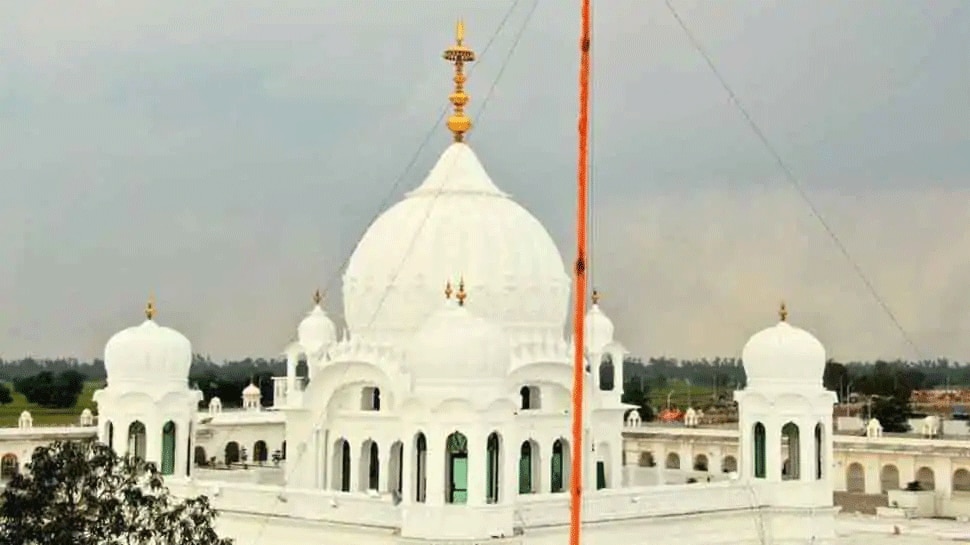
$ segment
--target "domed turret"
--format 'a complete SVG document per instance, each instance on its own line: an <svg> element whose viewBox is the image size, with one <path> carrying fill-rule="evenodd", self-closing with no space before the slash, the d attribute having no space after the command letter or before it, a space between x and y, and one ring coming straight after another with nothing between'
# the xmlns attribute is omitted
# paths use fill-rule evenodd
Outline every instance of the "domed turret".
<svg viewBox="0 0 970 545"><path fill-rule="evenodd" d="M149 301L145 311L146 319L142 324L124 329L110 338L104 349L104 363L109 387L121 386L127 388L133 385L171 385L186 386L192 359L192 349L190 341L183 335L174 329L158 325L154 319L155 309L153 301Z"/></svg>
<svg viewBox="0 0 970 545"><path fill-rule="evenodd" d="M614 327L613 323L610 319L601 309L598 303L600 297L598 291L594 290L592 296L592 304L586 315L585 322L585 343L588 352L601 353L604 348L613 341L614 335Z"/></svg>
<svg viewBox="0 0 970 545"><path fill-rule="evenodd" d="M321 304L322 300L321 292L317 290L313 296L314 307L301 322L298 327L298 342L306 353L313 354L328 347L337 340L336 329L335 325L322 308Z"/></svg>
<svg viewBox="0 0 970 545"><path fill-rule="evenodd" d="M779 312L780 321L774 326L765 329L752 336L743 348L742 359L749 387L780 385L816 385L821 387L826 358L824 346L809 332L791 325L787 321L787 309L783 303Z"/></svg>
<svg viewBox="0 0 970 545"><path fill-rule="evenodd" d="M462 281L453 299L450 284L446 289L446 301L421 327L412 340L406 354L406 365L415 381L502 379L508 371L511 356L508 338L500 326L490 321L472 314L465 305L467 295Z"/></svg>

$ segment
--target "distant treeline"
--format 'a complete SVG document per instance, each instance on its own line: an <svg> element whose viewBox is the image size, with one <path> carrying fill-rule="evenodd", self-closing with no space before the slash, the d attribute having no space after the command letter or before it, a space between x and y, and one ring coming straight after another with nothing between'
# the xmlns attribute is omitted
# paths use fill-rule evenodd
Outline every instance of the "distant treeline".
<svg viewBox="0 0 970 545"><path fill-rule="evenodd" d="M824 378L825 386L843 397L849 393L903 397L914 389L928 389L946 387L970 387L970 366L943 359L928 361L828 362ZM687 360L660 357L647 360L628 358L624 363L625 382L635 381L646 391L668 389L673 381L729 392L745 385L744 371L738 358L723 358ZM241 405L241 390L252 381L262 389L264 404L270 404L272 397L272 377L285 374L285 361L255 358L215 363L209 356L198 354L194 357L190 372L190 383L203 391L205 404L214 396L219 397L226 408ZM0 381L14 382L39 375L44 372L59 375L68 371L76 372L89 381L105 381L104 363L99 359L85 363L74 358L44 359L25 358L18 360L0 360Z"/></svg>

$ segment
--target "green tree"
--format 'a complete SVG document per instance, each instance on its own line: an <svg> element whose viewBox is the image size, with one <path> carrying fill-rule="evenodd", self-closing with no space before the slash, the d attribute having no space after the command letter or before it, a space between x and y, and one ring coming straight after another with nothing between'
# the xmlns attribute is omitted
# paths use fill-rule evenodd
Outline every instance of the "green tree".
<svg viewBox="0 0 970 545"><path fill-rule="evenodd" d="M78 545L232 545L232 540L218 537L212 526L216 514L204 496L179 501L170 495L155 467L131 458L119 458L108 446L92 441L58 442L35 449L27 472L13 476L0 497L0 543L7 545L71 544Z"/></svg>
<svg viewBox="0 0 970 545"><path fill-rule="evenodd" d="M12 403L13 399L9 388L6 384L0 383L0 405Z"/></svg>
<svg viewBox="0 0 970 545"><path fill-rule="evenodd" d="M902 433L910 430L908 419L910 411L908 400L897 396L891 396L872 399L871 416L879 421L885 432Z"/></svg>
<svg viewBox="0 0 970 545"><path fill-rule="evenodd" d="M640 379L630 379L625 382L621 399L622 402L637 406L640 414L641 420L645 422L653 420L654 414L650 399L649 390L645 382Z"/></svg>

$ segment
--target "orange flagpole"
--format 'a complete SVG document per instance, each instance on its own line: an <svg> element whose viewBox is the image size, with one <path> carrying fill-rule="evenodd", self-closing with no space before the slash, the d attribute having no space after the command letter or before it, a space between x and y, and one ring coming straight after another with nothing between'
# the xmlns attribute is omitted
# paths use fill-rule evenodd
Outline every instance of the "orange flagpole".
<svg viewBox="0 0 970 545"><path fill-rule="evenodd" d="M584 351L584 326L587 285L587 253L588 137L589 121L588 116L589 98L591 26L590 21L590 0L581 0L581 21L579 89L578 143L577 192L577 226L576 233L577 255L575 265L574 313L573 317L574 353L572 404L572 446L570 481L570 528L569 545L581 545L582 486L583 478L583 407L585 366Z"/></svg>

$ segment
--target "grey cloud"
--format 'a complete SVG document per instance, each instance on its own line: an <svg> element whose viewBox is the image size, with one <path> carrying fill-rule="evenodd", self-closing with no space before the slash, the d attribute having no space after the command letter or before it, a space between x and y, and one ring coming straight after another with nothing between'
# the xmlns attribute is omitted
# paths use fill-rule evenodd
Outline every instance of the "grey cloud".
<svg viewBox="0 0 970 545"><path fill-rule="evenodd" d="M244 2L198 3L95 2L78 11L44 1L11 5L0 24L0 185L0 232L0 351L0 355L96 354L110 333L138 319L143 299L153 290L159 298L160 319L185 331L201 350L220 355L273 354L291 334L315 287L329 282L445 103L451 75L439 52L450 43L454 19L464 15L470 45L481 50L511 2L304 2L269 7ZM952 293L969 272L954 257L969 242L952 226L947 244L932 238L936 226L965 219L966 209L950 208L938 218L934 208L960 203L970 170L967 84L967 12L957 0L887 9L875 0L821 6L811 3L674 2L806 188L820 199L866 265L882 272L888 295L909 311L927 351L955 354L965 348L929 312L959 322L966 302ZM594 175L598 246L618 245L596 264L607 293L638 281L641 270L671 294L654 309L619 311L618 326L642 352L721 353L735 349L744 331L695 314L698 303L687 296L702 293L729 307L745 293L779 291L815 301L817 313L879 316L864 297L842 300L833 286L851 276L809 222L785 223L765 194L788 186L659 1L619 0L597 4L595 16ZM577 16L573 3L543 0L482 114L481 109L530 2L524 0L469 81L476 127L470 139L495 180L544 220L571 260L575 129ZM821 331L836 354L906 354L887 328L859 332L858 322L845 321L846 331ZM448 141L441 127L394 195L416 185ZM742 315L752 328L780 294L771 293ZM931 265L919 274L897 264L913 251ZM723 259L729 260L722 273L694 264L698 258ZM785 248L785 268L754 266ZM893 273L922 288L901 294ZM766 215L752 215L748 207L760 202ZM805 209L792 205L790 217L804 218ZM782 222L785 228L764 231L764 223ZM806 315L797 300L792 315Z"/></svg>

